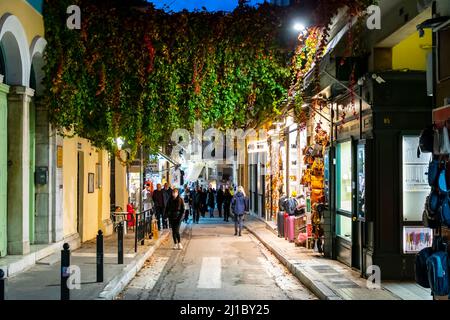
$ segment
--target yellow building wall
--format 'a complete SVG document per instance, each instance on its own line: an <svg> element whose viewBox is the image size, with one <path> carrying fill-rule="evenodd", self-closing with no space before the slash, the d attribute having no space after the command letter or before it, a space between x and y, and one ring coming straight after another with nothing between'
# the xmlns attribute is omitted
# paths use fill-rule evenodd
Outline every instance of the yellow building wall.
<svg viewBox="0 0 450 320"><path fill-rule="evenodd" d="M82 242L89 240L94 239L100 229L107 235L111 233L112 229L108 220L110 219L110 168L108 152L103 150L98 150L91 145L88 140L77 137L72 138L64 138L63 147L63 173L64 185L63 183L64 235L67 236L76 233L78 224L77 215L78 175L78 151L83 152L84 159L83 180L83 203L81 239ZM89 194L88 185L89 173L94 173L94 192ZM101 185L98 184L97 168L97 164L101 164Z"/></svg>
<svg viewBox="0 0 450 320"><path fill-rule="evenodd" d="M121 207L126 212L126 207L128 203L128 197L129 197L127 185L127 168L115 157L115 174L116 196L116 201L115 205ZM122 156L123 160L125 157L123 154Z"/></svg>
<svg viewBox="0 0 450 320"><path fill-rule="evenodd" d="M432 38L432 34L430 30L426 30L424 38L420 38L418 32L415 32L397 45L393 47L392 52L393 69L396 70L406 69L422 71L426 71L427 55L431 52Z"/></svg>
<svg viewBox="0 0 450 320"><path fill-rule="evenodd" d="M9 13L16 16L20 21L25 31L29 44L30 46L33 40L36 36L44 37L44 24L43 20L42 15L38 12L30 5L26 1L22 0L0 0L0 14L2 17L5 13Z"/></svg>
<svg viewBox="0 0 450 320"><path fill-rule="evenodd" d="M64 237L77 233L77 138L64 138L63 141L63 223Z"/></svg>

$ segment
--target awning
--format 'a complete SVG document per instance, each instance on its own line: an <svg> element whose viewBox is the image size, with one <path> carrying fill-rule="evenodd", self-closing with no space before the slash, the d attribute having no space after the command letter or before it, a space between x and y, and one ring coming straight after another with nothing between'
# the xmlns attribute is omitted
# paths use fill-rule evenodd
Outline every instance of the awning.
<svg viewBox="0 0 450 320"><path fill-rule="evenodd" d="M197 163L195 164L190 164L187 170L187 174L185 177L185 181L189 181L190 182L198 180L199 177L202 171L205 166L203 163Z"/></svg>

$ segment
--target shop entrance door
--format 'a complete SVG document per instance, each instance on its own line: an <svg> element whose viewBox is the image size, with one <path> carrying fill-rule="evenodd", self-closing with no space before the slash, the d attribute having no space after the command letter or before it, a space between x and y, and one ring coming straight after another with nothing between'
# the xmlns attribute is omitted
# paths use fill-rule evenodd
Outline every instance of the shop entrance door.
<svg viewBox="0 0 450 320"><path fill-rule="evenodd" d="M365 160L366 154L365 141L360 141L354 149L356 154L355 157L355 177L354 181L355 187L353 190L354 205L352 219L352 267L358 270L364 270L363 261L363 250L365 230Z"/></svg>
<svg viewBox="0 0 450 320"><path fill-rule="evenodd" d="M351 139L340 142L336 145L336 210L335 231L336 259L349 266L352 266L353 260L352 254L353 248L353 226L352 219L354 215L354 191L355 187L354 170L354 144Z"/></svg>

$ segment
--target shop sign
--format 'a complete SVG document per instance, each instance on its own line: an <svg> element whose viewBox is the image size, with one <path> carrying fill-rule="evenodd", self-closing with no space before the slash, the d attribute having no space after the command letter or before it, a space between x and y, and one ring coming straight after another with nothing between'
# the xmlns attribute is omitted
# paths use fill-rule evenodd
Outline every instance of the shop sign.
<svg viewBox="0 0 450 320"><path fill-rule="evenodd" d="M253 153L268 152L269 150L267 140L262 140L258 141L253 141L248 143L247 148L247 152L249 153Z"/></svg>
<svg viewBox="0 0 450 320"><path fill-rule="evenodd" d="M153 173L157 173L159 171L159 167L158 162L153 162L149 163L147 168L148 168L149 171Z"/></svg>
<svg viewBox="0 0 450 320"><path fill-rule="evenodd" d="M61 146L57 146L57 168L62 168L63 166L63 147Z"/></svg>

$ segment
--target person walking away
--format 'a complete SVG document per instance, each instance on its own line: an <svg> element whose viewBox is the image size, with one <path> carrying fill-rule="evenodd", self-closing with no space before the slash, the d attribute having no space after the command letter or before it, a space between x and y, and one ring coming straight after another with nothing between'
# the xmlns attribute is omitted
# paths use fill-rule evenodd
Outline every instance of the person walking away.
<svg viewBox="0 0 450 320"><path fill-rule="evenodd" d="M164 186L163 192L164 204L164 208L166 207L168 202L172 195L172 191L168 183L165 183ZM165 210L162 219L163 228L165 229L169 228L167 220L168 220L168 218L165 214Z"/></svg>
<svg viewBox="0 0 450 320"><path fill-rule="evenodd" d="M201 214L203 218L205 217L207 209L207 192L206 188L203 188L202 192L201 190Z"/></svg>
<svg viewBox="0 0 450 320"><path fill-rule="evenodd" d="M233 197L231 194L229 187L226 187L223 198L224 216L224 221L228 222L229 221L230 211L231 202Z"/></svg>
<svg viewBox="0 0 450 320"><path fill-rule="evenodd" d="M153 209L153 205L152 194L150 189L150 185L151 184L147 183L142 193L143 199L143 207L144 211L147 211Z"/></svg>
<svg viewBox="0 0 450 320"><path fill-rule="evenodd" d="M152 197L154 204L155 213L158 225L158 230L161 231L161 226L164 210L165 212L165 205L164 200L163 191L161 187L161 184L157 183L157 188L153 193Z"/></svg>
<svg viewBox="0 0 450 320"><path fill-rule="evenodd" d="M179 190L176 188L172 190L172 197L168 200L165 212L165 215L168 217L170 225L172 229L172 233L174 244L173 249L182 249L181 241L180 228L181 222L183 218L184 212L185 211L184 202L182 198L179 194Z"/></svg>
<svg viewBox="0 0 450 320"><path fill-rule="evenodd" d="M187 223L188 223L189 216L190 214L191 200L191 196L190 191L187 184L186 183L183 195L184 204L185 208L184 217L184 222Z"/></svg>
<svg viewBox="0 0 450 320"><path fill-rule="evenodd" d="M239 186L237 192L234 196L232 200L232 204L231 205L234 216L235 226L235 236L237 235L241 236L243 225L243 218L245 213L248 212L248 199L245 194L243 186Z"/></svg>
<svg viewBox="0 0 450 320"><path fill-rule="evenodd" d="M198 224L199 223L199 219L201 212L202 204L201 193L201 189L198 185L193 196L193 222Z"/></svg>
<svg viewBox="0 0 450 320"><path fill-rule="evenodd" d="M222 212L224 199L224 195L223 186L220 186L217 192L216 201L217 201L217 205L219 216L219 218L222 218Z"/></svg>
<svg viewBox="0 0 450 320"><path fill-rule="evenodd" d="M214 218L215 200L215 195L211 185L209 185L209 187L207 195L207 204L210 218Z"/></svg>

